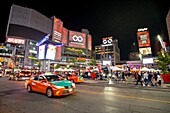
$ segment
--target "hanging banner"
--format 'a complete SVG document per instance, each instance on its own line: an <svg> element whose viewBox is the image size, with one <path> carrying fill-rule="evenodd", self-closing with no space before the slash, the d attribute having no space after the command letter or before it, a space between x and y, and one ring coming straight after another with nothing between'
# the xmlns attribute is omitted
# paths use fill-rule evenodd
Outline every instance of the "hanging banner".
<svg viewBox="0 0 170 113"><path fill-rule="evenodd" d="M99 64L97 66L99 73L101 73L101 68Z"/></svg>

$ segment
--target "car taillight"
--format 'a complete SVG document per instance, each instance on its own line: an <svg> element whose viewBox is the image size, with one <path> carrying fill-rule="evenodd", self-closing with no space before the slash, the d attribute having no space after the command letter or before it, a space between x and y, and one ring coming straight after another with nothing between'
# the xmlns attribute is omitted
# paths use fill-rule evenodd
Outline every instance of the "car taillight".
<svg viewBox="0 0 170 113"><path fill-rule="evenodd" d="M22 73L18 75L22 76L25 74Z"/></svg>

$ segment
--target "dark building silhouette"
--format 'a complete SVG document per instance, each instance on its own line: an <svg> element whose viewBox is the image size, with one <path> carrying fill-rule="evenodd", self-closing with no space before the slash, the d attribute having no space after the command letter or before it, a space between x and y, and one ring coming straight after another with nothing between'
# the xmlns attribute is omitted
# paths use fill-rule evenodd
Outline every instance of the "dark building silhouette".
<svg viewBox="0 0 170 113"><path fill-rule="evenodd" d="M139 60L140 59L139 56L138 47L136 43L133 43L131 46L131 52L129 54L129 60Z"/></svg>

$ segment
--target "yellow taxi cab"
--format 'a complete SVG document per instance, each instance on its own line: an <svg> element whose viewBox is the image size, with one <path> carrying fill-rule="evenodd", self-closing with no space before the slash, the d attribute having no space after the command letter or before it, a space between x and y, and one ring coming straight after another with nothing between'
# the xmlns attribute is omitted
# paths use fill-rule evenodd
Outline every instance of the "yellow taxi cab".
<svg viewBox="0 0 170 113"><path fill-rule="evenodd" d="M15 81L21 80L25 80L29 79L32 75L33 74L29 71L20 71L22 72L16 73L15 72L10 74L9 75L8 79L11 80L17 80Z"/></svg>
<svg viewBox="0 0 170 113"><path fill-rule="evenodd" d="M66 76L67 80L72 81L74 83L83 83L84 81L84 80L83 76L78 76L75 74L67 74Z"/></svg>
<svg viewBox="0 0 170 113"><path fill-rule="evenodd" d="M46 74L41 74L37 76L32 76L30 79L26 80L25 84L25 88L26 88L28 92L33 92L31 91L39 92L45 94L49 97L58 96L69 95L74 93L76 88L76 87L75 83L72 82L64 79L61 75L57 74L48 74L44 73Z"/></svg>

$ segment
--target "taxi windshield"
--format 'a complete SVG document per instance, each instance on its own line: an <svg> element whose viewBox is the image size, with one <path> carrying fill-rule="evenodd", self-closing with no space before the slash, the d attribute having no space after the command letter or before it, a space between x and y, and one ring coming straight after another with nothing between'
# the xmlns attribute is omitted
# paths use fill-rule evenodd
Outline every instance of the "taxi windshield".
<svg viewBox="0 0 170 113"><path fill-rule="evenodd" d="M61 76L57 75L45 75L45 76L49 82L58 81L62 80L61 79Z"/></svg>

